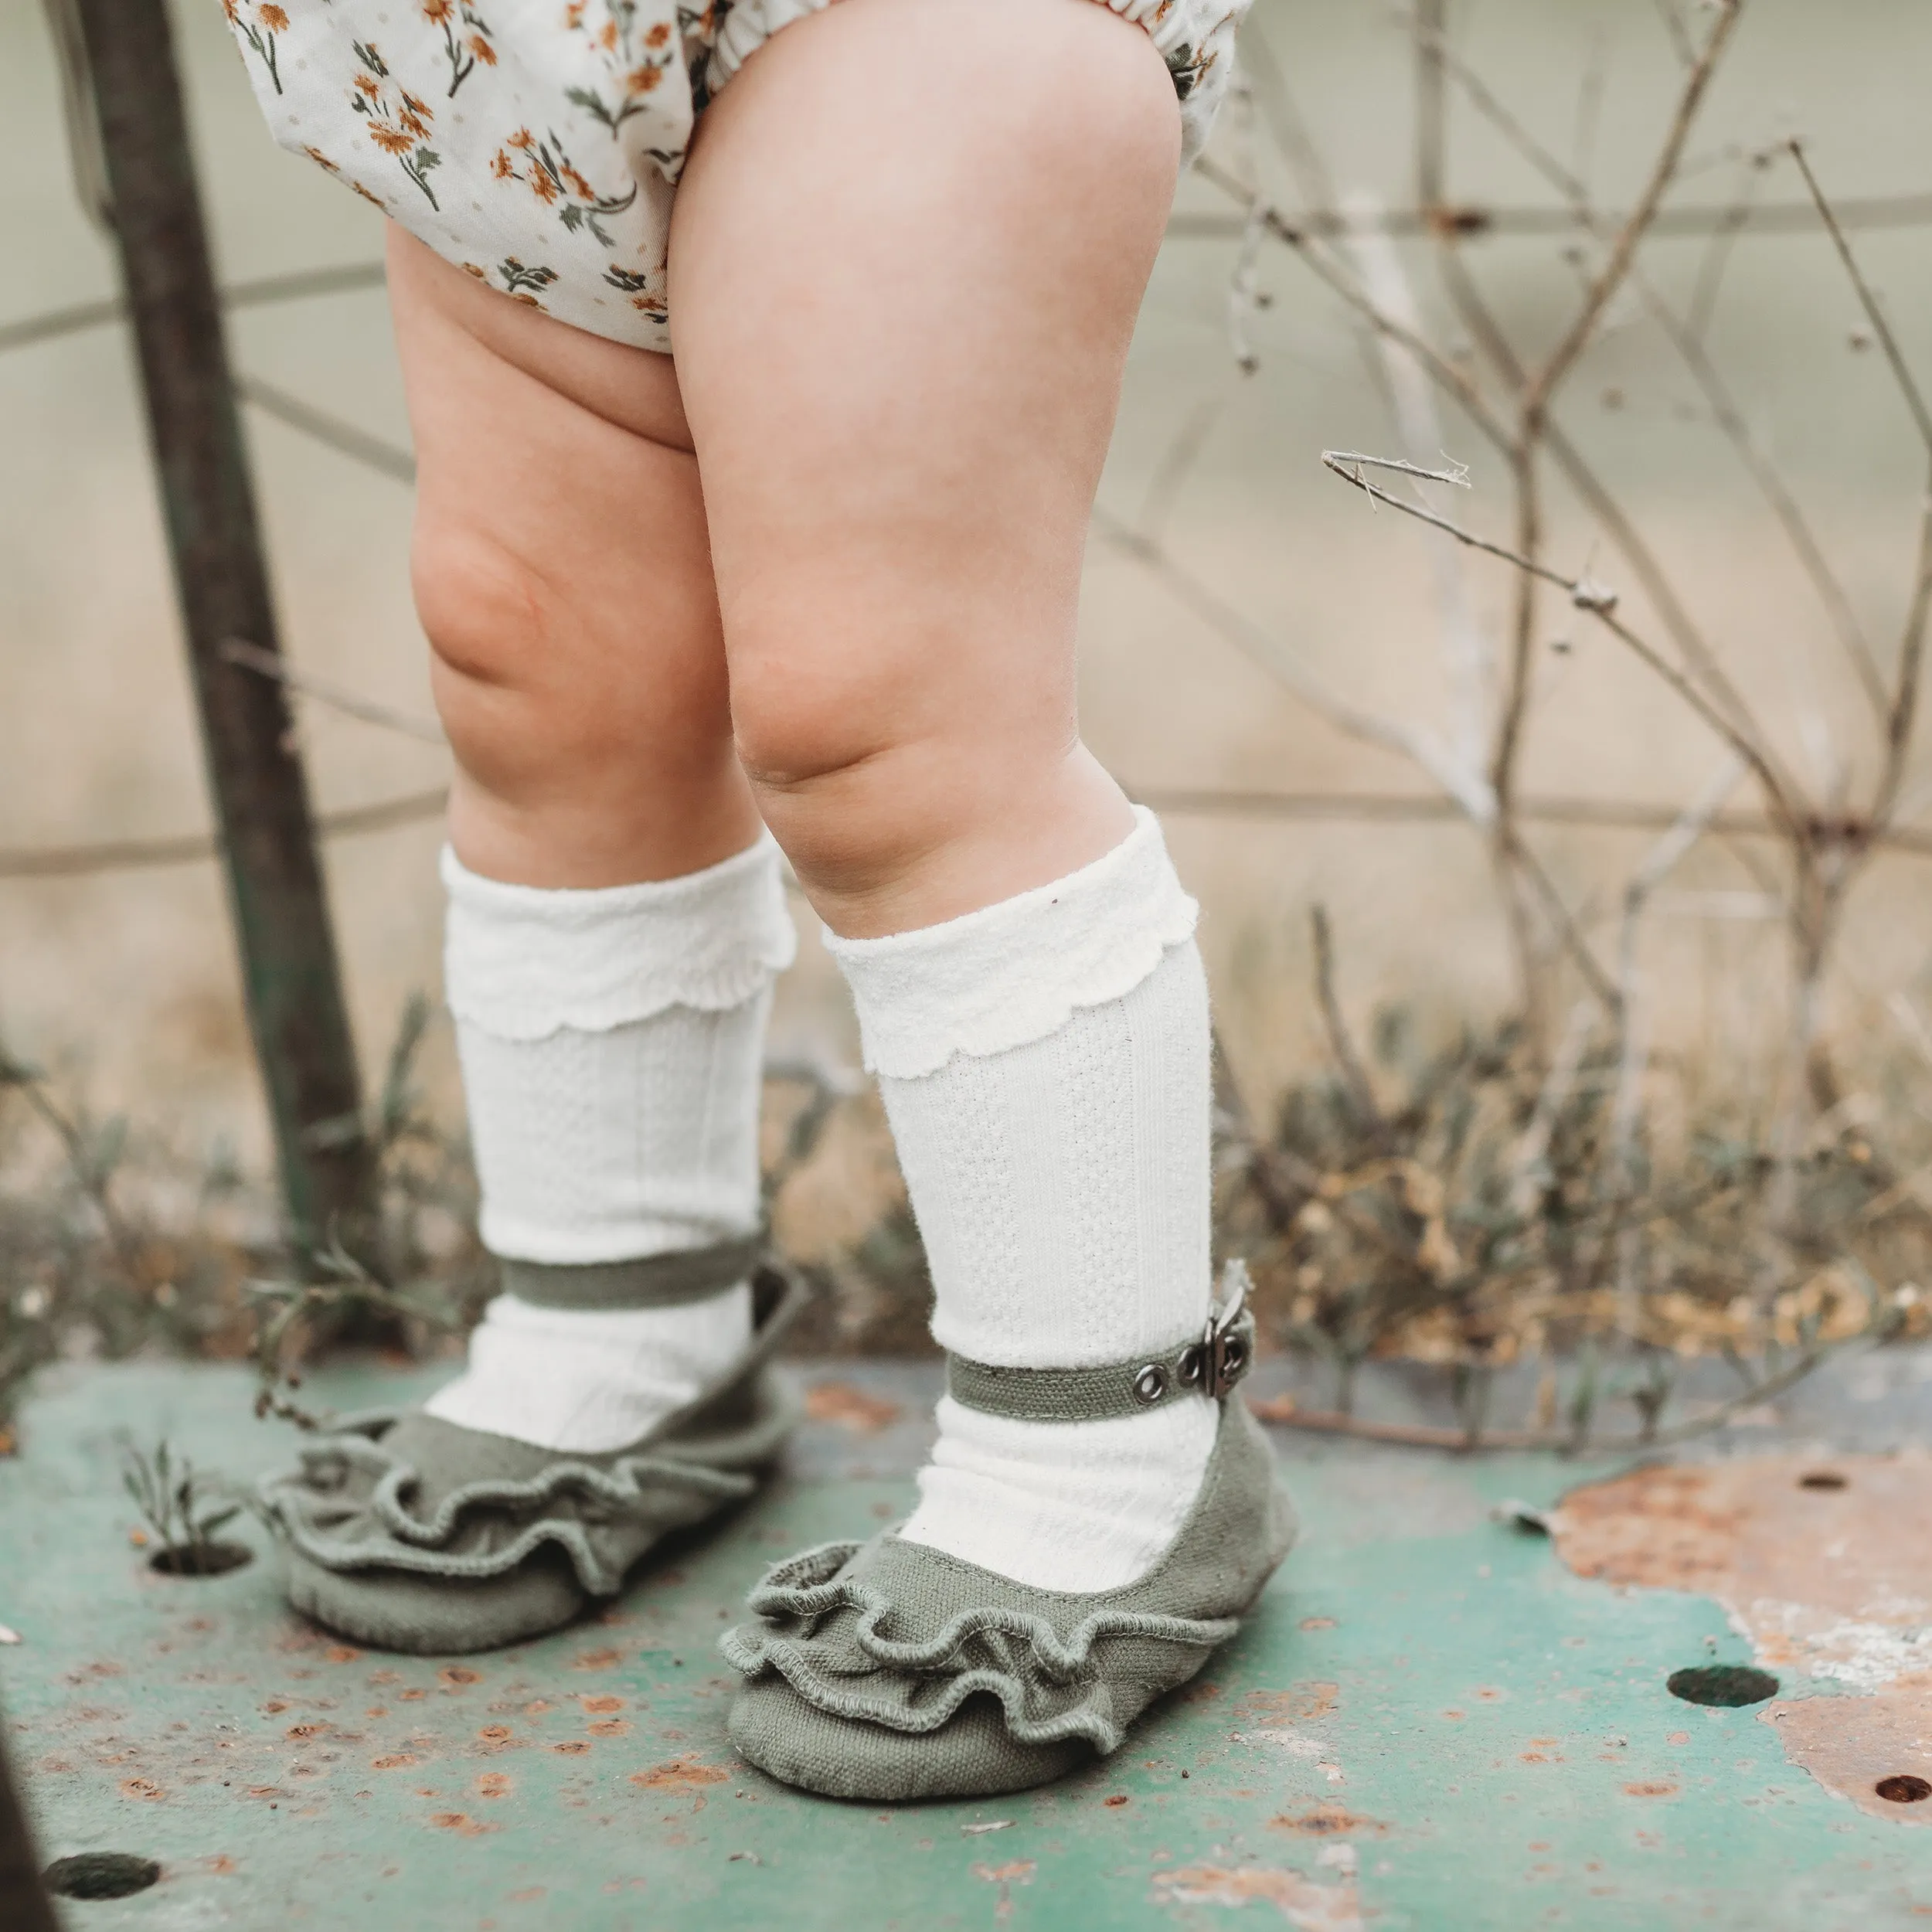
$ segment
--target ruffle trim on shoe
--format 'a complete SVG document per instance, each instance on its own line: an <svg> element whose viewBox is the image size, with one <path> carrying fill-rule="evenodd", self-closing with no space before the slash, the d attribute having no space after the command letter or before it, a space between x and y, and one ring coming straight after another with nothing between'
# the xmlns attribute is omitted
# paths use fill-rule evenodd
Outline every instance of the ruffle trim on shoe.
<svg viewBox="0 0 1932 1932"><path fill-rule="evenodd" d="M658 1538L753 1492L756 1475L684 1460L672 1454L628 1454L598 1461L561 1455L532 1478L480 1478L448 1489L427 1512L413 1506L425 1481L419 1464L388 1450L383 1439L404 1419L405 1411L376 1411L344 1419L328 1439L301 1449L298 1470L261 1485L262 1502L292 1550L332 1571L383 1570L470 1580L503 1576L519 1567L547 1543L566 1553L583 1590L594 1597L615 1594L629 1566ZM413 1435L447 1431L452 1450L478 1433L419 1416L411 1417Z"/></svg>
<svg viewBox="0 0 1932 1932"><path fill-rule="evenodd" d="M725 1658L750 1678L774 1670L798 1696L821 1713L915 1736L936 1731L949 1722L968 1698L984 1692L998 1700L1008 1734L1018 1743L1037 1746L1083 1739L1102 1755L1117 1749L1125 1733L1117 1717L1106 1668L1125 1660L1097 1654L1100 1645L1178 1646L1200 1654L1160 1673L1181 1682L1239 1628L1238 1618L1196 1619L1111 1610L1094 1612L1063 1638L1046 1617L995 1604L958 1612L930 1639L904 1642L882 1634L897 1612L887 1597L843 1573L862 1546L836 1543L807 1551L773 1568L747 1601L767 1627L742 1626L720 1639Z"/></svg>

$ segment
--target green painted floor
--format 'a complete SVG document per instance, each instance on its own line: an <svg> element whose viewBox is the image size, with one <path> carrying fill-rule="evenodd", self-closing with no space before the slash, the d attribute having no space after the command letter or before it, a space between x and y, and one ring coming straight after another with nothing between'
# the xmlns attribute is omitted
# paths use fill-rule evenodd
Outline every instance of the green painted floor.
<svg viewBox="0 0 1932 1932"><path fill-rule="evenodd" d="M270 1556L215 1580L170 1580L148 1570L119 1482L117 1437L167 1437L206 1464L240 1475L283 1451L287 1431L253 1421L240 1372L153 1366L61 1371L26 1412L23 1454L0 1464L0 1617L22 1641L0 1649L0 1702L45 1857L105 1849L158 1859L162 1881L124 1901L63 1905L70 1927L556 1928L1173 1927L1286 1925L1308 1932L1455 1932L1477 1927L1738 1927L1872 1932L1932 1920L1932 1831L1862 1815L1786 1762L1777 1733L1750 1709L1710 1710L1674 1699L1664 1679L1680 1665L1748 1658L1716 1604L1672 1592L1614 1589L1573 1577L1545 1540L1492 1519L1498 1498L1547 1502L1593 1471L1546 1459L1464 1460L1277 1435L1305 1532L1249 1628L1195 1685L1142 1723L1117 1757L1058 1787L999 1802L873 1809L798 1798L735 1761L723 1736L730 1682L713 1643L762 1564L808 1543L864 1532L907 1506L930 1371L842 1366L806 1372L866 1398L821 1404L886 1427L811 1424L785 1478L710 1540L641 1575L608 1617L519 1649L447 1665L340 1648L282 1609ZM316 1378L307 1394L346 1406L412 1393L426 1379L348 1372Z"/></svg>

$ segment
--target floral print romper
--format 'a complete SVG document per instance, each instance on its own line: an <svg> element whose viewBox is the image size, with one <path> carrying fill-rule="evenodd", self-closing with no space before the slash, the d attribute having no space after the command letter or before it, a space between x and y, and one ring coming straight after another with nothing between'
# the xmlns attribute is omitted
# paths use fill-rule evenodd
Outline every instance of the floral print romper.
<svg viewBox="0 0 1932 1932"><path fill-rule="evenodd" d="M479 281L576 326L624 343L668 353L666 263L671 203L697 116L753 52L778 29L829 3L824 0L222 0L260 103L280 145L304 154ZM1202 145L1230 79L1233 34L1250 0L1097 0L1148 30L1167 61L1181 104L1185 158Z"/></svg>

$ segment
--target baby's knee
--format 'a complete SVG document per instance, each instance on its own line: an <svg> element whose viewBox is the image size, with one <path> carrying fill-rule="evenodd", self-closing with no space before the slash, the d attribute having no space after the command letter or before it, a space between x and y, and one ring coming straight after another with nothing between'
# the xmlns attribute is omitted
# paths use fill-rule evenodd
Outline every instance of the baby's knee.
<svg viewBox="0 0 1932 1932"><path fill-rule="evenodd" d="M598 703L593 678L560 676L556 642L573 628L539 573L488 532L461 522L425 517L419 521L412 548L412 580L418 615L433 651L432 676L437 708L455 756L464 770L491 790L512 790L566 761L588 753L597 732L611 729L611 706Z"/></svg>
<svg viewBox="0 0 1932 1932"><path fill-rule="evenodd" d="M803 877L848 883L894 872L926 836L934 804L921 778L920 749L926 735L895 680L862 651L845 658L825 650L788 650L734 654L732 679L733 725L738 756L764 817Z"/></svg>

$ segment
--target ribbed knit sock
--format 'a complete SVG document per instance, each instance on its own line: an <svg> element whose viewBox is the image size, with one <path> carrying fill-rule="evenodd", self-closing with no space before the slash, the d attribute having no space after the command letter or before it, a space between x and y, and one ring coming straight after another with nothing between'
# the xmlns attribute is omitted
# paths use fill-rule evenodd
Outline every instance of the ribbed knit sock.
<svg viewBox="0 0 1932 1932"><path fill-rule="evenodd" d="M1144 811L1122 845L1067 878L939 926L875 940L828 941L853 989L868 1065L877 1075L935 1285L934 1337L950 1351L1002 1367L1090 1367L1166 1352L1200 1333L1210 1304L1209 1022L1205 976L1192 935L1198 909L1179 886L1153 815ZM1144 1574L1173 1539L1198 1491L1216 1430L1214 1406L1192 1400L1100 1423L1043 1423L992 1417L947 1400L938 1406L939 1439L902 1536L1036 1587L1087 1592L1116 1587Z"/></svg>
<svg viewBox="0 0 1932 1932"><path fill-rule="evenodd" d="M759 1222L757 1122L764 1034L774 978L796 947L774 846L769 837L722 863L680 879L597 890L552 890L503 884L472 874L446 850L442 872L449 896L444 977L464 1080L486 1246L499 1257L567 1270L696 1250L753 1234ZM595 1453L630 1444L731 1364L750 1335L750 1291L742 1281L702 1300L672 1307L558 1309L500 1294L471 1338L467 1369L426 1405L442 1420L554 1449Z"/></svg>

